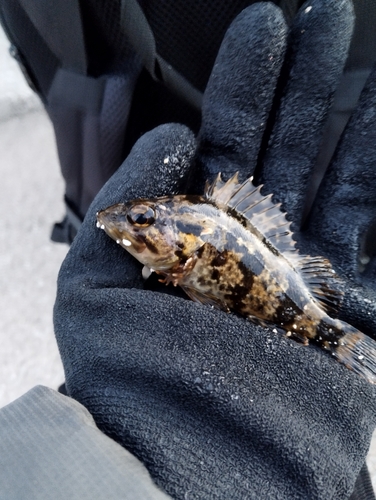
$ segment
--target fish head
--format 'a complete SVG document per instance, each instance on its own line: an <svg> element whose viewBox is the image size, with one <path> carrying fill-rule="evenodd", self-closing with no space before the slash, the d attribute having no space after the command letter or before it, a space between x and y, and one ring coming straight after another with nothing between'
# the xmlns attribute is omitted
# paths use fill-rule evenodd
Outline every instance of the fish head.
<svg viewBox="0 0 376 500"><path fill-rule="evenodd" d="M181 263L183 250L189 254L182 257L186 259L204 243L200 240L186 234L176 228L176 207L179 203L174 196L148 200L141 199L113 205L97 213L97 226L104 230L107 234L145 266L153 270L166 273Z"/></svg>

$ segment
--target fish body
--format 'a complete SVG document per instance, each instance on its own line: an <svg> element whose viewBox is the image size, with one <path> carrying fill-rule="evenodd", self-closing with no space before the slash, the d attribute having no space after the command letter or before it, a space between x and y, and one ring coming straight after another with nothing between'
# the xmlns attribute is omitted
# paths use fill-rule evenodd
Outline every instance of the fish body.
<svg viewBox="0 0 376 500"><path fill-rule="evenodd" d="M303 256L296 250L289 223L279 206L272 202L271 195L263 196L259 187L255 187L250 179L240 184L236 175L224 183L219 175L212 185L207 185L204 196L180 195L147 200L143 199L111 206L97 214L97 224L145 266L161 275L165 282L181 286L190 298L196 301L236 313L260 324L274 326L273 330L284 330L288 336L305 344L313 343L332 353L334 357L370 381L376 384L376 343L350 325L330 316L339 306L341 294L334 285L334 272L327 258Z"/></svg>

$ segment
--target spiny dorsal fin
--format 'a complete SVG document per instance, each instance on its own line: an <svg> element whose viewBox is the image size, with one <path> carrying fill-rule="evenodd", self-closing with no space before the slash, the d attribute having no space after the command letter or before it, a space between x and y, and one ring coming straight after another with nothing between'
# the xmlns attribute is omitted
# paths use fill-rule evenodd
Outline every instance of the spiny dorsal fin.
<svg viewBox="0 0 376 500"><path fill-rule="evenodd" d="M286 220L285 214L280 209L281 204L276 204L272 202L272 194L265 196L261 194L262 185L257 187L252 184L252 177L241 184L238 182L238 172L226 182L223 182L220 173L212 184L206 186L205 194L206 198L220 208L227 210L231 209L248 221L268 243L277 249L280 253L295 252L295 242L292 237L292 233L290 230L290 222Z"/></svg>
<svg viewBox="0 0 376 500"><path fill-rule="evenodd" d="M205 197L209 200L213 202L221 208L222 208L228 205L228 202L233 194L237 189L240 185L238 179L238 171L226 182L224 182L221 177L221 173L219 173L211 185L207 180L205 188Z"/></svg>

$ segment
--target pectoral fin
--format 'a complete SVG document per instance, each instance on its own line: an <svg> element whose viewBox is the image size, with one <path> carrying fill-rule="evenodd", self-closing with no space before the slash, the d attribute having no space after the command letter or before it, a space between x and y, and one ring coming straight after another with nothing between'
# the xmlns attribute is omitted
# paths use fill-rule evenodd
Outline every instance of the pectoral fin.
<svg viewBox="0 0 376 500"><path fill-rule="evenodd" d="M211 306L217 309L223 310L229 313L229 308L221 301L217 298L209 294L204 293L197 290L193 288L182 286L183 291L187 294L190 299L196 302Z"/></svg>

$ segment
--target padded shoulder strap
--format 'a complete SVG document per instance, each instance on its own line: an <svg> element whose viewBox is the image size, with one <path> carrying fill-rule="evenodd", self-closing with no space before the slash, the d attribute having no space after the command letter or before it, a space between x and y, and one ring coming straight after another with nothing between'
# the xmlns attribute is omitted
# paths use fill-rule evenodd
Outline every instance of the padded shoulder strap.
<svg viewBox="0 0 376 500"><path fill-rule="evenodd" d="M79 0L40 0L37 2L34 0L18 0L33 24L44 40L51 51L58 59L64 69L83 74L86 74L87 63L82 24L79 4Z"/></svg>
<svg viewBox="0 0 376 500"><path fill-rule="evenodd" d="M193 86L190 82L167 63L156 51L156 43L153 33L144 13L137 0L121 0L121 18L122 28L133 48L140 57L144 66L154 80L159 81L195 108L200 110L202 101L202 93Z"/></svg>

